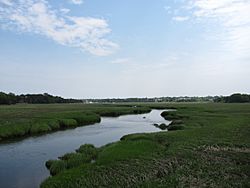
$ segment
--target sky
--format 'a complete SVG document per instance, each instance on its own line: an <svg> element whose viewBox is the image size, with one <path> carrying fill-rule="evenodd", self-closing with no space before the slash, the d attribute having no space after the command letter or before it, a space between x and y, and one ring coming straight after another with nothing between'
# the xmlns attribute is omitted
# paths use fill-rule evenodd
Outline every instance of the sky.
<svg viewBox="0 0 250 188"><path fill-rule="evenodd" d="M116 98L139 97L185 96L229 95L236 92L250 93L250 0L111 0L62 0L58 1L48 0L0 0L0 91L18 93L48 93L69 98Z"/></svg>

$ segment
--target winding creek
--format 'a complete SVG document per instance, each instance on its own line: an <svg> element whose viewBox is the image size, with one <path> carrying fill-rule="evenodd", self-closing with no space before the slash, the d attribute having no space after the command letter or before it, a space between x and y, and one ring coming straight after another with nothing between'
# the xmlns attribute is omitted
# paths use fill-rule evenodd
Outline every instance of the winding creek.
<svg viewBox="0 0 250 188"><path fill-rule="evenodd" d="M0 144L0 187L7 188L37 188L43 180L49 176L49 172L45 166L45 162L50 159L56 159L57 157L69 152L73 151L83 144L88 143L93 144L97 147L99 147L112 142L118 141L122 136L133 133L157 132L161 130L152 125L155 123L162 123L169 124L170 122L163 119L160 115L163 110L153 110L149 113L136 115L126 115L114 118L102 117L101 122L93 125L81 127L69 130L61 131L37 137L26 138L26 139L16 142L6 143Z"/></svg>

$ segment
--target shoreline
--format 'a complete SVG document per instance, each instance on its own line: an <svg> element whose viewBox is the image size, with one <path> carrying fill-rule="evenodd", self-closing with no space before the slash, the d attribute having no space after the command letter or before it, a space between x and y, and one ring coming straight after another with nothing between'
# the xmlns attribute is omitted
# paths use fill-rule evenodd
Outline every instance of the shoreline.
<svg viewBox="0 0 250 188"><path fill-rule="evenodd" d="M59 114L59 117L55 117L51 116L39 118L34 120L27 118L25 119L25 123L21 122L20 124L13 122L13 125L0 125L0 144L9 142L17 140L20 141L27 138L34 136L39 136L52 133L57 131L61 131L65 130L72 129L79 127L92 125L101 121L101 117L117 117L122 115L137 114L148 113L153 109L142 107L137 107L136 110L133 106L127 107L129 106L121 107L125 109L116 110L108 109L108 111L105 111L105 106L100 105L103 109L103 111L96 112L94 110L90 112L89 111L83 112L79 111L71 112L64 114ZM15 105L11 106L15 109ZM54 106L50 104L50 106ZM58 116L58 114L55 115Z"/></svg>

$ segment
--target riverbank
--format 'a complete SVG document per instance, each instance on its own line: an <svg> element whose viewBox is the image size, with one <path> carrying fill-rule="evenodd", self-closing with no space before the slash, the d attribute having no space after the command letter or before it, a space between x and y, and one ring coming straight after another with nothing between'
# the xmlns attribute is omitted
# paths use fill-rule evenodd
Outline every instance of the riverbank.
<svg viewBox="0 0 250 188"><path fill-rule="evenodd" d="M53 173L54 176L49 178L41 184L42 188L70 187L74 188L81 187L160 187L164 186L177 187L249 187L250 149L250 104L223 104L206 103L202 104L170 104L178 110L170 114L181 119L186 128L180 130L147 134L136 134L124 136L121 141L98 148L90 147L94 154L89 154L88 150L83 148L90 148L85 146L76 153L61 157L59 165L54 165L54 169L62 169ZM168 108L169 105L150 105L149 107ZM84 156L88 159L84 161L79 160L80 156ZM169 114L165 114L164 118L168 118ZM52 163L46 165L50 168Z"/></svg>
<svg viewBox="0 0 250 188"><path fill-rule="evenodd" d="M116 117L121 115L130 114L137 114L149 112L152 110L148 107L137 107L129 105L105 105L97 104L99 105L91 104L92 105L84 104L51 104L41 105L23 104L21 105L0 105L0 142L3 141L18 138L23 138L36 135L40 135L50 133L55 131L76 128L76 127L88 125L100 122L101 116L110 117Z"/></svg>

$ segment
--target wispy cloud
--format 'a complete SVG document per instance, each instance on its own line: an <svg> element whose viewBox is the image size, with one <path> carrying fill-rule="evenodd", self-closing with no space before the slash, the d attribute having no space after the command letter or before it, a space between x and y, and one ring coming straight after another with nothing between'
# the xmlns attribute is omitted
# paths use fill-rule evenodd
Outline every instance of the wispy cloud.
<svg viewBox="0 0 250 188"><path fill-rule="evenodd" d="M170 7L166 6L169 14L172 14L172 20L181 22L182 21L189 21L193 24L202 24L206 31L204 34L207 40L213 40L221 45L221 50L230 54L234 54L234 57L238 57L243 58L250 57L250 0L189 0L185 1L176 1L177 6Z"/></svg>
<svg viewBox="0 0 250 188"><path fill-rule="evenodd" d="M70 0L70 2L74 4L79 5L83 3L83 0Z"/></svg>
<svg viewBox="0 0 250 188"><path fill-rule="evenodd" d="M250 49L250 1L248 0L198 0L194 1L194 0L190 2L190 7L193 12L193 16L199 19L209 19L221 24L223 33L218 34L216 38L223 43L224 47L231 50L239 55L249 55Z"/></svg>
<svg viewBox="0 0 250 188"><path fill-rule="evenodd" d="M70 11L70 9L65 8L61 8L60 11L65 14L69 13Z"/></svg>
<svg viewBox="0 0 250 188"><path fill-rule="evenodd" d="M65 11L53 9L50 5L46 0L19 0L15 1L5 0L0 0L0 19L1 27L3 28L21 32L27 32L39 34L47 37L62 45L79 48L84 51L88 52L95 55L102 56L108 55L114 52L119 46L105 38L111 31L106 20L97 18L87 17L82 17L70 16L65 12L69 12L69 10Z"/></svg>

